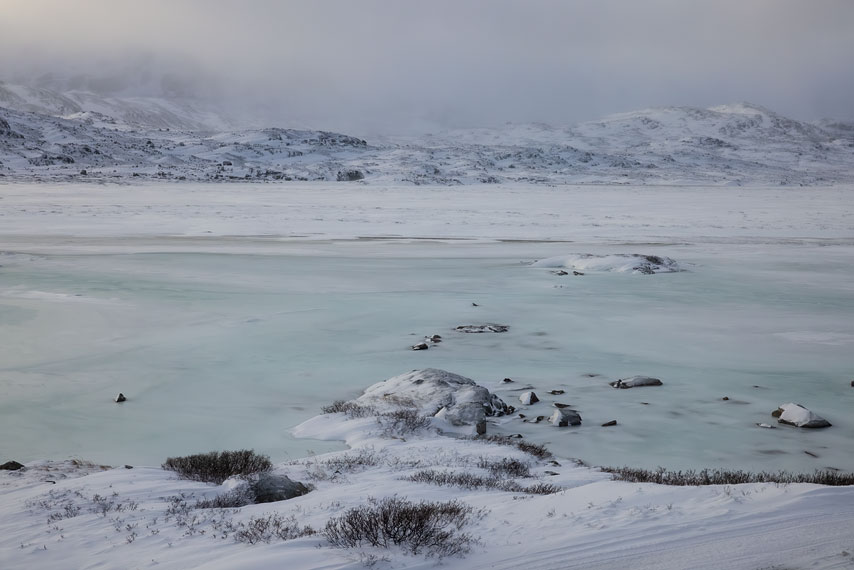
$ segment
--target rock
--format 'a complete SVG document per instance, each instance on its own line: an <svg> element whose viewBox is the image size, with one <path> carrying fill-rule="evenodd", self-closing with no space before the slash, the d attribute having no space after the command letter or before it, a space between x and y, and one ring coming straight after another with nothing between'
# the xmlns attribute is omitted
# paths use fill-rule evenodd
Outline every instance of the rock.
<svg viewBox="0 0 854 570"><path fill-rule="evenodd" d="M604 427L616 426L617 425L617 421L616 420L612 420L602 424L601 426Z"/></svg>
<svg viewBox="0 0 854 570"><path fill-rule="evenodd" d="M565 408L566 409L556 409L549 419L549 420L554 426L561 427L580 425L582 421L581 416L576 411Z"/></svg>
<svg viewBox="0 0 854 570"><path fill-rule="evenodd" d="M292 480L286 476L267 473L262 473L256 481L250 484L250 487L255 496L255 504L281 501L289 499L306 494L310 491L303 483Z"/></svg>
<svg viewBox="0 0 854 570"><path fill-rule="evenodd" d="M507 332L510 326L506 325L487 323L488 324L476 325L462 325L455 327L455 330L466 333L500 333Z"/></svg>
<svg viewBox="0 0 854 570"><path fill-rule="evenodd" d="M513 439L522 439L524 436L522 434L516 433L515 434L511 434L507 436L508 438Z"/></svg>
<svg viewBox="0 0 854 570"><path fill-rule="evenodd" d="M571 405L557 402L554 402L553 405L556 408L566 408L571 407Z"/></svg>
<svg viewBox="0 0 854 570"><path fill-rule="evenodd" d="M347 181L354 181L363 180L365 177L364 173L359 170L353 169L352 170L338 171L336 178L338 182Z"/></svg>
<svg viewBox="0 0 854 570"><path fill-rule="evenodd" d="M756 423L756 426L767 429L776 429L776 427L766 423Z"/></svg>
<svg viewBox="0 0 854 570"><path fill-rule="evenodd" d="M508 378L504 378L503 381L503 383L510 383L515 382L512 379Z"/></svg>
<svg viewBox="0 0 854 570"><path fill-rule="evenodd" d="M486 417L500 416L514 412L515 408L507 404L496 395L468 378L439 369L428 368L403 374L378 383L366 389L363 395L356 399L356 403L374 407L380 412L395 411L401 408L416 408L422 415L434 416L441 411L443 417L453 425L475 425Z"/></svg>
<svg viewBox="0 0 854 570"><path fill-rule="evenodd" d="M540 415L535 418L534 423L538 423L543 420L545 419L545 417L544 415Z"/></svg>
<svg viewBox="0 0 854 570"><path fill-rule="evenodd" d="M429 345L425 342L421 342L411 346L411 350L415 350L416 351L421 350L425 350L429 349Z"/></svg>
<svg viewBox="0 0 854 570"><path fill-rule="evenodd" d="M487 429L487 425L485 420L481 420L476 423L476 431L477 435L482 435L486 434Z"/></svg>
<svg viewBox="0 0 854 570"><path fill-rule="evenodd" d="M618 380L609 384L614 388L621 389L626 389L635 387L650 386L659 386L663 384L660 379L644 376L637 375L627 378Z"/></svg>
<svg viewBox="0 0 854 570"><path fill-rule="evenodd" d="M728 401L730 398L727 396L726 396L721 399L724 401Z"/></svg>
<svg viewBox="0 0 854 570"><path fill-rule="evenodd" d="M552 274L559 276L564 276L568 275L568 272L564 270L558 270L554 271L551 271Z"/></svg>
<svg viewBox="0 0 854 570"><path fill-rule="evenodd" d="M551 390L550 389L549 394L554 395L561 395L565 393L565 390L559 389L554 389L556 390Z"/></svg>
<svg viewBox="0 0 854 570"><path fill-rule="evenodd" d="M572 274L574 275L572 276L584 276L584 273L576 270L573 270Z"/></svg>
<svg viewBox="0 0 854 570"><path fill-rule="evenodd" d="M772 412L772 416L779 418L777 422L804 428L822 428L832 426L830 422L814 413L799 404L791 403L781 405L776 411Z"/></svg>
<svg viewBox="0 0 854 570"><path fill-rule="evenodd" d="M536 394L532 391L522 393L519 397L519 399L523 405L531 405L540 401Z"/></svg>
<svg viewBox="0 0 854 570"><path fill-rule="evenodd" d="M850 384L851 384L851 387L854 387L854 380L852 380Z"/></svg>
<svg viewBox="0 0 854 570"><path fill-rule="evenodd" d="M819 455L815 453L808 450L804 450L804 453L814 458L819 458Z"/></svg>
<svg viewBox="0 0 854 570"><path fill-rule="evenodd" d="M547 470L543 472L545 473L543 474L550 476L555 476L559 475L559 473L554 471L548 470Z"/></svg>
<svg viewBox="0 0 854 570"><path fill-rule="evenodd" d="M0 470L4 470L15 471L24 468L24 465L16 461L12 460L0 465Z"/></svg>
<svg viewBox="0 0 854 570"><path fill-rule="evenodd" d="M474 307L478 307L479 305L477 303L473 302L470 304Z"/></svg>
<svg viewBox="0 0 854 570"><path fill-rule="evenodd" d="M435 334L429 337L428 336L428 340L434 343L438 343L442 342L442 338L439 334Z"/></svg>
<svg viewBox="0 0 854 570"><path fill-rule="evenodd" d="M117 403L125 402L127 399L124 395L123 393L120 393L116 396L115 401Z"/></svg>

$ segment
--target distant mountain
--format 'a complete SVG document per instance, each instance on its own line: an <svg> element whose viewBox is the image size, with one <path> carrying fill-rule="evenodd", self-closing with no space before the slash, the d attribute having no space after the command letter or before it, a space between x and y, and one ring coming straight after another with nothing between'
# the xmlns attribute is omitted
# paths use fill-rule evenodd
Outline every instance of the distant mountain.
<svg viewBox="0 0 854 570"><path fill-rule="evenodd" d="M789 119L762 107L745 103L709 108L674 107L619 114L567 128L539 124L507 125L499 129L457 130L416 137L383 139L370 144L356 137L330 132L273 128L236 131L212 110L188 101L150 97L108 97L84 91L57 92L49 89L0 84L0 175L7 180L107 180L156 179L211 181L230 180L329 180L425 184L516 183L571 183L816 185L854 182L854 125L835 122L811 124Z"/></svg>

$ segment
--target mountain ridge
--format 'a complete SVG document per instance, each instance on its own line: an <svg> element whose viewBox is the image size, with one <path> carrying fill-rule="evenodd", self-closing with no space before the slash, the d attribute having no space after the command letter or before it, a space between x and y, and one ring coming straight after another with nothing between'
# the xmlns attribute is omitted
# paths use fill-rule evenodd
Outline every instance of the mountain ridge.
<svg viewBox="0 0 854 570"><path fill-rule="evenodd" d="M366 140L341 133L276 127L237 129L211 109L181 101L159 98L117 98L76 91L59 93L46 89L0 84L0 180L124 180L139 179L213 181L318 180L424 184L529 183L561 184L578 183L624 184L809 185L854 182L854 126L841 122L807 123L791 119L759 105L744 102L707 108L667 107L620 113L570 126L554 126L540 123L508 124L496 129L457 129L419 136L381 137L369 144Z"/></svg>

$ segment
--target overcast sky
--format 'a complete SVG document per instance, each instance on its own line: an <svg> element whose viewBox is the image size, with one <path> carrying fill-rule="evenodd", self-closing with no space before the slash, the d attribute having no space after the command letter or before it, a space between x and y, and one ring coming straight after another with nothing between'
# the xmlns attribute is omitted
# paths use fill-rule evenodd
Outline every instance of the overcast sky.
<svg viewBox="0 0 854 570"><path fill-rule="evenodd" d="M795 118L810 120L823 117L854 119L854 0L516 0L131 0L0 0L0 77L7 79L45 71L102 74L146 53L166 69L180 69L197 80L201 92L226 96L250 114L263 114L280 124L346 130L393 132L447 126L490 126L507 122L541 121L562 124L598 118L609 113L669 105L707 106L742 101L757 103Z"/></svg>

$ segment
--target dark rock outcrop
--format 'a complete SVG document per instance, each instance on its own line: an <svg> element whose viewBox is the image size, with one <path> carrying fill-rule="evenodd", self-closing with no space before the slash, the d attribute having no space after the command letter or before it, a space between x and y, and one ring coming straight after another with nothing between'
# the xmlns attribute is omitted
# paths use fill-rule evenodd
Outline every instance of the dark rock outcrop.
<svg viewBox="0 0 854 570"><path fill-rule="evenodd" d="M455 327L455 330L466 333L500 333L507 332L510 326L506 325L487 323L488 324L476 325L462 325Z"/></svg>
<svg viewBox="0 0 854 570"><path fill-rule="evenodd" d="M310 489L301 482L293 481L287 476L268 473L262 473L256 481L250 484L250 487L255 496L255 503L267 503L280 501L289 499L309 493Z"/></svg>
<svg viewBox="0 0 854 570"><path fill-rule="evenodd" d="M8 470L10 471L24 469L24 465L16 461L12 460L0 465L0 470Z"/></svg>
<svg viewBox="0 0 854 570"><path fill-rule="evenodd" d="M561 409L556 409L550 417L549 422L558 427L562 427L580 425L582 421L582 419L579 413L573 410L566 408Z"/></svg>

